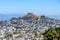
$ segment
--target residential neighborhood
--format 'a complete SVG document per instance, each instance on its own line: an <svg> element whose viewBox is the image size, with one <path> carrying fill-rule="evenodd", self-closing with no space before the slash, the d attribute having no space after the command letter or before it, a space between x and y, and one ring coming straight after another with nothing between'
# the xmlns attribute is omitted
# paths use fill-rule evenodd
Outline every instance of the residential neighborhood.
<svg viewBox="0 0 60 40"><path fill-rule="evenodd" d="M29 13L24 16L16 18L11 18L10 20L0 21L0 40L43 40L44 38L45 37L41 34L46 30L44 29L47 29L51 27L59 27L60 25L60 20L58 20L44 16L45 15L40 16L36 16L36 15L32 13Z"/></svg>

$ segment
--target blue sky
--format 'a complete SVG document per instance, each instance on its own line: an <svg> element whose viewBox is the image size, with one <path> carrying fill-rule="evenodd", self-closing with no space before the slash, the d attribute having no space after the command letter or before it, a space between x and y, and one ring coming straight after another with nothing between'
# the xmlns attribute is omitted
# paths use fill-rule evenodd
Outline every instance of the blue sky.
<svg viewBox="0 0 60 40"><path fill-rule="evenodd" d="M29 12L36 13L34 14L41 15L60 15L60 0L0 0L0 14L15 14L13 13L18 14L25 14Z"/></svg>

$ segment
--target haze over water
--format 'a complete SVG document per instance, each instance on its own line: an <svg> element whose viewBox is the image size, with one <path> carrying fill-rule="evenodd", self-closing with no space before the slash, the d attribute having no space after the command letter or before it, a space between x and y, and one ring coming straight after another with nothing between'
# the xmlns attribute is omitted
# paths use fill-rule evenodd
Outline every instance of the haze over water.
<svg viewBox="0 0 60 40"><path fill-rule="evenodd" d="M9 20L14 17L19 18L17 17L21 17L27 14L13 14L15 15L9 14L11 15L0 15L0 20ZM58 15L44 15L50 18L52 18L60 20L60 16ZM42 15L37 15L40 16ZM35 15L36 15L36 14L35 13Z"/></svg>
<svg viewBox="0 0 60 40"><path fill-rule="evenodd" d="M0 0L0 20L8 20L13 17L17 17L22 16L27 14L28 12L33 13L39 16L43 15L47 15L45 16L57 19L60 19L60 0Z"/></svg>

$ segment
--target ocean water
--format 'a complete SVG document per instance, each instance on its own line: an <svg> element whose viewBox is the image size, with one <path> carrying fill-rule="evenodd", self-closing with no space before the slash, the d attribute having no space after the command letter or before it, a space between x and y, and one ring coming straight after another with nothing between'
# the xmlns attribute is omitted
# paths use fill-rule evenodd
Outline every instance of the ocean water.
<svg viewBox="0 0 60 40"><path fill-rule="evenodd" d="M24 16L26 14L12 14L14 15L10 14L11 15L7 14L9 15L0 14L0 20L9 20L13 17L16 17L17 18L21 16ZM47 17L56 19L60 20L60 15L48 15Z"/></svg>
<svg viewBox="0 0 60 40"><path fill-rule="evenodd" d="M47 16L51 18L60 20L60 15L49 15L51 16Z"/></svg>
<svg viewBox="0 0 60 40"><path fill-rule="evenodd" d="M14 17L18 18L19 17L26 15L24 14L0 14L0 20L9 20Z"/></svg>
<svg viewBox="0 0 60 40"><path fill-rule="evenodd" d="M6 16L8 17L0 17L0 20L9 20L13 17Z"/></svg>

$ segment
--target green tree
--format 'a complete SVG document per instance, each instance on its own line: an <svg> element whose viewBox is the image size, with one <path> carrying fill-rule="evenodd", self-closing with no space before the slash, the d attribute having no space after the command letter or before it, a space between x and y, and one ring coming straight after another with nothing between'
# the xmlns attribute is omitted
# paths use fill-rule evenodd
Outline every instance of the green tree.
<svg viewBox="0 0 60 40"><path fill-rule="evenodd" d="M43 32L44 38L46 40L60 40L60 27L53 27L51 28L47 29L49 30L45 30L44 34Z"/></svg>

